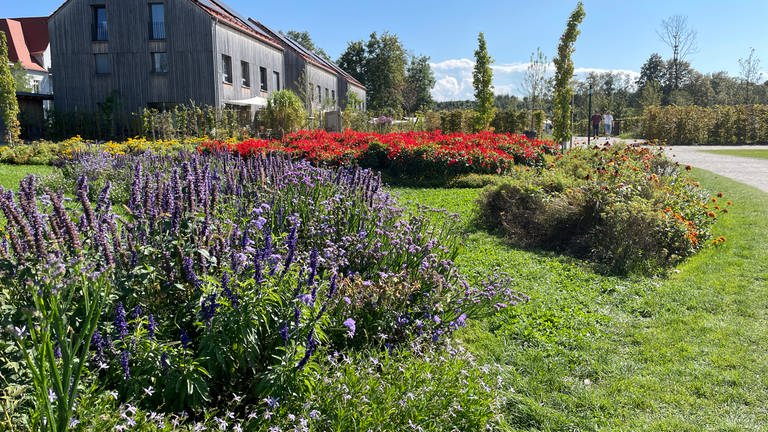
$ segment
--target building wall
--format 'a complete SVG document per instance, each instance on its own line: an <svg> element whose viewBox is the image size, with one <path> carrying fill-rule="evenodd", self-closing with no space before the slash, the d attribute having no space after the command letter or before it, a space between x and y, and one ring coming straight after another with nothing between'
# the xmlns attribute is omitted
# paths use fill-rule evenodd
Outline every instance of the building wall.
<svg viewBox="0 0 768 432"><path fill-rule="evenodd" d="M214 37L216 41L216 76L215 81L217 89L217 105L222 106L229 101L247 99L258 96L267 97L277 90L274 84L274 71L279 74L279 88L283 89L285 85L285 77L282 50L267 44L233 29L224 23L216 23L214 30ZM231 57L232 73L232 84L224 83L222 54ZM250 88L242 86L241 60L249 63L250 81ZM262 93L260 83L260 67L266 68L267 74L267 91Z"/></svg>
<svg viewBox="0 0 768 432"><path fill-rule="evenodd" d="M333 110L337 108L338 94L338 89L337 76L308 62L307 67L307 75L311 90L310 95L312 98L312 106L313 110ZM317 88L320 85L320 99L318 99ZM330 97L326 98L326 88ZM331 95L335 95L335 101Z"/></svg>
<svg viewBox="0 0 768 432"><path fill-rule="evenodd" d="M98 105L114 94L122 111L135 112L153 103L186 103L192 100L200 104L215 104L215 66L213 60L212 20L205 12L188 0L150 0L154 3L164 2L166 40L150 41L150 13L148 0L69 0L49 21L56 109L66 111L96 111ZM108 34L107 41L93 41L93 5L106 5ZM151 71L151 52L168 52L169 73L158 74ZM108 54L112 73L104 75L96 75L95 58L96 53Z"/></svg>

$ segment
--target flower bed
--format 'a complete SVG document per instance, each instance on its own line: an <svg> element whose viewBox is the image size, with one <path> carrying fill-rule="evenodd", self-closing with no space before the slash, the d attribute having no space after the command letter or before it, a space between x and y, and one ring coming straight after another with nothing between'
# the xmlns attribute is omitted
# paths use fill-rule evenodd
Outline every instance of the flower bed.
<svg viewBox="0 0 768 432"><path fill-rule="evenodd" d="M136 421L136 408L150 410L158 421L168 421L161 413L185 412L194 420L229 411L241 416L218 418L248 430L266 430L278 404L305 409L317 430L331 429L314 406L305 407L306 395L336 376L318 376L320 358L337 351L345 355L363 349L406 352L438 346L467 322L523 300L502 278L473 284L459 273L453 263L459 241L450 225L436 225L428 215L405 213L381 187L380 174L357 167L323 168L273 155L244 158L231 154L159 156L148 153L140 156L77 156L64 174L74 185L74 202L27 176L17 194L0 189L1 230L0 255L0 321L14 329L12 339L0 337L3 348L15 340L19 347L6 355L30 371L33 390L25 403L36 408L31 417L55 423L58 431L78 422L85 431L124 426ZM107 393L125 405L119 417L93 408ZM81 172L120 171L93 183ZM124 179L113 185L108 178ZM256 411L258 419L244 416Z"/></svg>
<svg viewBox="0 0 768 432"><path fill-rule="evenodd" d="M543 140L531 140L522 135L484 132L472 134L455 133L445 134L440 131L377 134L370 132L357 132L349 130L341 133L330 133L323 131L302 131L286 135L282 140L271 140L251 139L236 143L213 141L203 143L199 149L203 151L234 151L243 156L273 152L284 152L295 158L304 158L314 163L335 166L353 164L388 171L396 175L417 178L444 178L468 173L499 174L508 173L514 164L536 165L541 163L545 154L556 153L555 143Z"/></svg>

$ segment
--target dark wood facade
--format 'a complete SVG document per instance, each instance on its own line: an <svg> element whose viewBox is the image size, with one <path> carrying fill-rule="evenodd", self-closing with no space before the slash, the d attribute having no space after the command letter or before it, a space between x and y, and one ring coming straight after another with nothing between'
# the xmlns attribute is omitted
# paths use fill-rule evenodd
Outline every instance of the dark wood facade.
<svg viewBox="0 0 768 432"><path fill-rule="evenodd" d="M97 111L101 104L111 100L119 111L136 112L148 106L164 106L194 102L201 105L223 106L229 101L267 95L277 89L268 83L267 92L261 92L260 69L265 67L270 84L276 79L281 87L285 73L281 46L252 32L249 26L211 0L68 0L50 17L49 26L56 98L55 109L63 111ZM151 4L162 4L164 9L163 27L161 33L151 22ZM105 34L96 34L95 8L105 7L107 24ZM231 63L231 85L223 80L222 55L229 56ZM241 61L249 62L250 86L245 88L242 77ZM153 68L153 53L163 53L167 67ZM103 68L105 58L108 62L108 73L97 73L97 60Z"/></svg>

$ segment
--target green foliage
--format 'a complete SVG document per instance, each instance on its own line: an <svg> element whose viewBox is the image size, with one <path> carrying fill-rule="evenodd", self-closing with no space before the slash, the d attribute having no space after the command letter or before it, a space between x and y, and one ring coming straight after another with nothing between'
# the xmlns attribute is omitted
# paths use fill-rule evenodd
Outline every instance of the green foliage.
<svg viewBox="0 0 768 432"><path fill-rule="evenodd" d="M12 75L16 85L16 91L23 92L30 92L33 90L26 70L20 62L12 63L10 67Z"/></svg>
<svg viewBox="0 0 768 432"><path fill-rule="evenodd" d="M478 47L475 53L475 64L473 72L473 83L475 99L477 103L476 111L476 115L473 120L473 127L475 131L480 131L487 130L490 126L491 121L493 120L495 111L493 89L493 72L491 68L492 59L488 53L484 35L481 31L478 36Z"/></svg>
<svg viewBox="0 0 768 432"><path fill-rule="evenodd" d="M14 143L18 141L21 132L19 118L19 109L18 102L16 98L16 84L9 65L7 40L5 32L0 32L0 130L3 134L0 138L4 141L10 143Z"/></svg>
<svg viewBox="0 0 768 432"><path fill-rule="evenodd" d="M404 94L404 108L407 113L412 114L418 111L423 111L431 109L434 104L431 94L431 91L435 84L435 79L434 74L429 63L430 58L427 56L412 56L407 68L405 81Z"/></svg>
<svg viewBox="0 0 768 432"><path fill-rule="evenodd" d="M476 115L475 111L465 110L453 110L451 111L442 111L439 113L440 117L440 128L444 133L461 132L470 132L474 126L474 119Z"/></svg>
<svg viewBox="0 0 768 432"><path fill-rule="evenodd" d="M555 160L543 171L519 171L512 179L487 189L479 201L478 221L482 225L499 231L516 244L526 247L542 248L592 258L612 273L623 274L633 273L651 274L675 264L699 250L710 236L710 229L719 211L707 209L707 197L691 182L686 180L673 163L660 154L655 154L646 149L618 147L576 149Z"/></svg>
<svg viewBox="0 0 768 432"><path fill-rule="evenodd" d="M762 144L768 142L768 105L746 105L705 107L693 106L673 106L651 106L646 108L643 113L643 127L644 135L647 139L665 143L669 145L711 144L716 145L739 144Z"/></svg>
<svg viewBox="0 0 768 432"><path fill-rule="evenodd" d="M343 125L344 129L351 129L357 131L368 130L370 127L368 115L364 111L359 108L363 106L364 102L355 92L348 92L348 99L343 114Z"/></svg>
<svg viewBox="0 0 768 432"><path fill-rule="evenodd" d="M574 71L574 65L571 57L574 51L574 44L580 32L578 27L584 18L585 14L583 3L580 1L569 17L565 30L560 39L557 56L553 60L556 69L553 100L554 107L553 118L554 129L553 134L556 142L564 143L570 140L571 134L570 128L571 116L571 103L573 95L573 89L571 83Z"/></svg>
<svg viewBox="0 0 768 432"><path fill-rule="evenodd" d="M283 134L295 131L300 129L304 123L307 115L300 98L290 90L284 89L273 93L270 97L264 115L264 124L269 128L276 132Z"/></svg>

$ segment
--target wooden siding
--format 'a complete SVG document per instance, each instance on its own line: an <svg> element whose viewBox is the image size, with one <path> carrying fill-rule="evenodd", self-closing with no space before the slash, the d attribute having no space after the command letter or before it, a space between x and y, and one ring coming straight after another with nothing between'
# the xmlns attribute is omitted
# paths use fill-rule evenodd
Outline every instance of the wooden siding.
<svg viewBox="0 0 768 432"><path fill-rule="evenodd" d="M258 96L266 97L276 91L273 84L273 73L277 71L280 75L280 89L284 88L285 78L283 60L283 52L233 29L227 25L219 22L214 27L217 51L216 59L217 69L217 101L219 106L223 106L227 101L247 99ZM232 84L224 83L222 71L222 55L231 56L232 72ZM242 87L241 61L249 62L250 78L250 88ZM267 92L262 92L260 86L260 70L263 66L267 71Z"/></svg>
<svg viewBox="0 0 768 432"><path fill-rule="evenodd" d="M217 73L214 61L212 30L213 21L205 12L188 0L101 0L71 0L53 15L49 22L56 109L64 111L95 111L101 103L114 94L122 111L135 112L152 103L186 103L192 100L200 104L215 104L215 78ZM150 41L150 3L165 3L165 31L167 39L159 41ZM106 5L108 41L93 42L93 5ZM151 72L151 52L168 52L169 73L157 74ZM104 53L109 56L112 72L103 76L95 74L95 53Z"/></svg>
<svg viewBox="0 0 768 432"><path fill-rule="evenodd" d="M312 103L313 109L325 108L327 110L333 110L337 106L331 101L326 101L325 90L328 89L329 96L332 90L338 100L338 95L337 76L308 62L307 67L307 79L311 86ZM322 103L318 101L317 86L320 86L321 90Z"/></svg>

